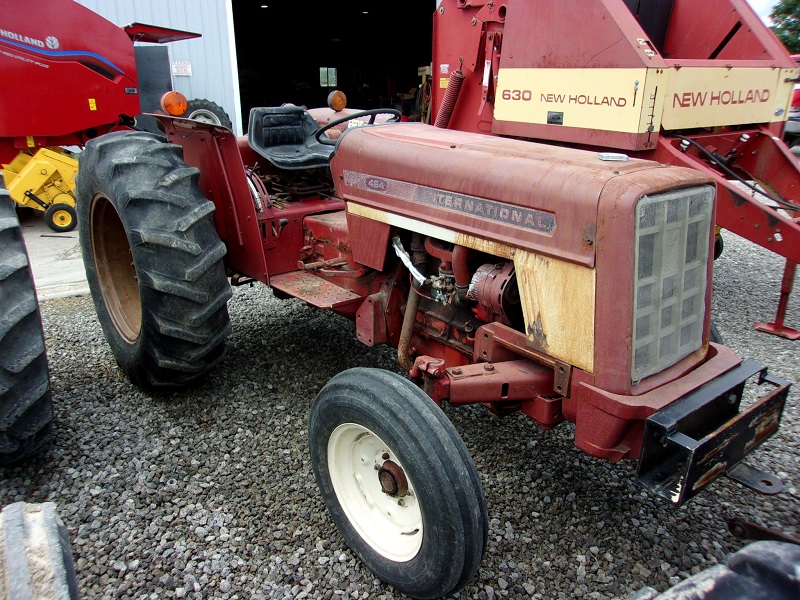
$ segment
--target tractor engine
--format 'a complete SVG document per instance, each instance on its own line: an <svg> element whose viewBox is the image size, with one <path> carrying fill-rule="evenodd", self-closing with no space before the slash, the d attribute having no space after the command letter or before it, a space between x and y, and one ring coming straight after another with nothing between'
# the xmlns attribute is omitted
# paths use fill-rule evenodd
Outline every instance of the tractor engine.
<svg viewBox="0 0 800 600"><path fill-rule="evenodd" d="M474 251L464 246L457 246L427 236L422 245L424 251L413 251L419 242L412 242L412 254L422 260L415 267L424 269L425 277L414 291L420 298L419 316L421 320L419 333L430 340L458 350L464 354L464 363L472 361L475 331L483 325L494 322L501 323L524 333L524 321L513 261L500 261L495 257ZM429 349L434 355L442 355L442 350L434 347Z"/></svg>

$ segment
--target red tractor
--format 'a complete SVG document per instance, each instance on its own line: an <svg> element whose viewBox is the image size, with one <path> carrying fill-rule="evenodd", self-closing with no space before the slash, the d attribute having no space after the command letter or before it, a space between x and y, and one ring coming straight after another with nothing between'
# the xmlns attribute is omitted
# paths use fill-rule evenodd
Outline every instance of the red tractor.
<svg viewBox="0 0 800 600"><path fill-rule="evenodd" d="M79 160L78 199L80 241L98 317L118 364L143 390L178 389L199 380L224 358L231 284L262 283L281 299L296 299L349 318L363 344L396 346L403 375L379 369L355 368L338 374L319 392L311 410L308 433L312 466L324 501L347 543L373 572L412 597L433 598L457 591L475 576L487 540L488 514L478 473L457 431L436 405L481 403L499 416L519 410L547 430L566 420L575 423L575 445L591 455L613 461L638 459L638 482L680 506L724 473L756 487L780 486L779 481L742 461L778 429L790 384L710 338L710 309L716 203L714 180L696 170L637 159L406 122L393 109L348 110L334 93L330 108L309 110L291 104L252 109L246 138L222 127L169 116L159 117L167 137L134 131L113 132L89 141ZM767 388L746 410L739 406L747 382Z"/></svg>
<svg viewBox="0 0 800 600"><path fill-rule="evenodd" d="M77 206L80 242L97 315L116 360L132 382L144 390L181 389L199 380L223 360L230 323L227 306L234 285L261 283L280 299L297 299L348 318L363 344L395 347L403 376L382 369L356 368L337 374L315 397L308 423L311 463L323 499L347 543L375 574L415 598L432 598L456 592L476 575L488 537L488 513L479 475L462 439L438 406L478 403L498 415L522 412L546 430L566 421L574 423L575 444L590 455L612 461L638 460L637 480L652 492L680 506L724 474L755 487L780 487L780 482L743 461L778 429L790 384L711 339L711 299L717 194L714 178L700 170L604 151L590 151L405 121L391 109L351 110L335 92L328 108L262 107L251 110L247 135L237 137L227 127L166 115L157 116L165 135L129 130L111 131L88 140L80 157ZM753 403L741 402L746 385L757 392Z"/></svg>

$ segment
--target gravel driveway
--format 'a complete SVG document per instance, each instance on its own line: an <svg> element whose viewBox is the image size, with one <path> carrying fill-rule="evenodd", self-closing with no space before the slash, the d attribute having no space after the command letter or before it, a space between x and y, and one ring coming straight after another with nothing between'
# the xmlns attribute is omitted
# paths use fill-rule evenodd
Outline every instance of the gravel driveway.
<svg viewBox="0 0 800 600"><path fill-rule="evenodd" d="M357 342L351 322L292 300L279 302L265 286L236 288L230 306L233 328L226 360L198 389L162 396L143 395L124 378L105 343L89 297L47 300L42 303L55 407L53 448L27 465L1 472L0 503L54 501L70 533L82 598L395 598L400 596L365 569L344 544L327 515L314 483L306 444L306 419L314 394L338 371L355 365L398 369L390 348L371 349ZM543 432L522 415L496 420L481 406L445 409L469 448L483 480L491 517L489 542L478 576L459 594L459 598L625 598L645 585L661 590L723 559L746 543L727 533L726 520L734 515L800 537L800 383L791 392L781 431L750 461L785 478L786 488L779 496L761 496L725 478L678 510L634 483L635 463L612 464L587 456L573 447L571 424ZM783 263L779 257L726 232L725 251L716 264L714 317L724 338L740 355L765 362L776 375L800 382L800 343L757 332L752 324L774 318ZM785 323L800 328L800 291L795 291Z"/></svg>

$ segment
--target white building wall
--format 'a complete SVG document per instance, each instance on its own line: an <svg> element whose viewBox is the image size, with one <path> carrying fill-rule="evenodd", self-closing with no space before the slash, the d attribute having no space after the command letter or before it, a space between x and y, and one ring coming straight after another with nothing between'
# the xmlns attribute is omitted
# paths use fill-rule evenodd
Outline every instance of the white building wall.
<svg viewBox="0 0 800 600"><path fill-rule="evenodd" d="M173 89L182 93L188 98L208 99L220 105L230 115L236 135L242 135L242 120L231 0L74 0L119 26L123 26L135 22L200 33L203 37L167 43L171 64L178 60L191 62L191 76L172 75Z"/></svg>

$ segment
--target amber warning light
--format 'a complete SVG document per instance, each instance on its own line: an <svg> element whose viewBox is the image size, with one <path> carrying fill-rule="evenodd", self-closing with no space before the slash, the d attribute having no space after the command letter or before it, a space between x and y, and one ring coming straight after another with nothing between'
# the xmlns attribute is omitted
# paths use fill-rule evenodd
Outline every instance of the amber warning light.
<svg viewBox="0 0 800 600"><path fill-rule="evenodd" d="M188 108L188 102L185 96L179 92L175 91L169 91L162 95L160 102L160 106L165 113L174 116L180 116L185 113Z"/></svg>

